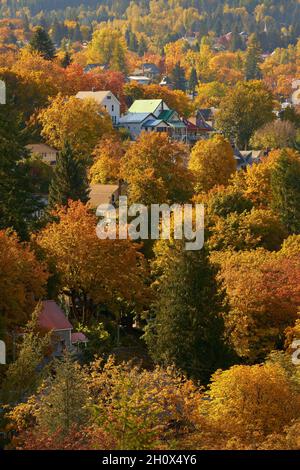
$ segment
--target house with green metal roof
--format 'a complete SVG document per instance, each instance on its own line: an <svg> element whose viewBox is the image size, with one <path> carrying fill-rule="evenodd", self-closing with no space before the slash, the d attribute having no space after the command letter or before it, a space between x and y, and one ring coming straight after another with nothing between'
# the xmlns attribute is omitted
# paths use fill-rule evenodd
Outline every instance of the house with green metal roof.
<svg viewBox="0 0 300 470"><path fill-rule="evenodd" d="M171 138L176 140L185 141L187 136L185 123L182 120L176 110L171 110L162 99L148 99L144 100L136 100L129 109L127 114L121 117L119 121L119 126L128 129L132 138L136 139L142 131L146 131L167 132Z"/></svg>
<svg viewBox="0 0 300 470"><path fill-rule="evenodd" d="M161 112L165 110L169 110L169 109L165 102L161 99L142 99L140 100L135 100L135 101L131 106L128 111L128 113L151 113L156 117L158 117Z"/></svg>

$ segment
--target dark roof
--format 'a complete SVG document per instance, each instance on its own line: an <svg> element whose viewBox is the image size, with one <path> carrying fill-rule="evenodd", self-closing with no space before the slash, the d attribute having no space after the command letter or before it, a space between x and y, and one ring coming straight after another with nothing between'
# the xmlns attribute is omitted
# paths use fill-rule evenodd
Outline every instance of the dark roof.
<svg viewBox="0 0 300 470"><path fill-rule="evenodd" d="M47 300L42 302L42 308L39 314L38 319L38 323L41 328L48 331L55 330L62 330L73 329L71 324L66 317L62 309L58 306L56 302L52 300Z"/></svg>

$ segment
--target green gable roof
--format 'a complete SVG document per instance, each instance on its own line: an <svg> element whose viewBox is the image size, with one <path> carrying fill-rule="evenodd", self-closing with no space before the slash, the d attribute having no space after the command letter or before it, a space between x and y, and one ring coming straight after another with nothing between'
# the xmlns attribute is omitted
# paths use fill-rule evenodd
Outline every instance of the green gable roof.
<svg viewBox="0 0 300 470"><path fill-rule="evenodd" d="M162 100L160 99L155 99L151 100L148 99L144 100L136 100L129 109L128 112L131 113L154 113L158 106L161 104Z"/></svg>
<svg viewBox="0 0 300 470"><path fill-rule="evenodd" d="M174 110L164 110L162 111L161 111L158 117L160 119L165 120L169 120L172 116L174 114Z"/></svg>

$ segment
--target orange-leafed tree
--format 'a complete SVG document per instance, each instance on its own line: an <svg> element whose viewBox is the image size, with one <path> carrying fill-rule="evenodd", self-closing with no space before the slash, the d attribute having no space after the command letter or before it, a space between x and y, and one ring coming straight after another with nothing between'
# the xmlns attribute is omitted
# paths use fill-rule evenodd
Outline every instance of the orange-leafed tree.
<svg viewBox="0 0 300 470"><path fill-rule="evenodd" d="M284 330L289 326L293 326L298 316L300 301L300 261L299 254L292 256L280 251L271 253L262 249L235 253L227 252L212 256L215 260L217 257L220 268L219 279L222 281L228 296L230 307L229 314L226 315L225 324L231 343L239 356L244 358L251 362L260 360L273 349L283 344Z"/></svg>
<svg viewBox="0 0 300 470"><path fill-rule="evenodd" d="M186 166L188 155L188 149L185 144L173 141L169 137L166 133L151 133L143 132L135 143L130 145L126 153L121 162L121 176L128 184L128 195L130 200L134 203L140 203L148 205L153 203L184 202L189 199L191 192L190 173Z"/></svg>
<svg viewBox="0 0 300 470"><path fill-rule="evenodd" d="M80 202L69 201L69 206L59 208L55 214L56 222L52 222L42 230L36 238L36 242L42 249L47 260L54 263L60 280L59 290L69 297L73 315L83 322L87 322L92 318L98 304L107 305L116 316L122 315L122 304L127 303L132 306L132 310L137 306L141 307L146 301L147 295L147 289L145 283L147 272L143 256L138 250L138 246L129 240L109 239L101 240L97 237L96 230L97 219L94 214L90 212L88 207Z"/></svg>
<svg viewBox="0 0 300 470"><path fill-rule="evenodd" d="M38 261L34 253L30 248L28 244L19 242L15 233L1 230L0 233L0 310L3 326L8 327L25 323L30 316L37 302L45 293L45 287L48 277L48 273L45 264Z"/></svg>
<svg viewBox="0 0 300 470"><path fill-rule="evenodd" d="M116 183L120 178L120 168L121 158L124 157L126 144L121 142L117 137L112 138L103 138L98 144L93 153L94 161L89 171L89 177L92 184L100 183L104 184L111 183Z"/></svg>

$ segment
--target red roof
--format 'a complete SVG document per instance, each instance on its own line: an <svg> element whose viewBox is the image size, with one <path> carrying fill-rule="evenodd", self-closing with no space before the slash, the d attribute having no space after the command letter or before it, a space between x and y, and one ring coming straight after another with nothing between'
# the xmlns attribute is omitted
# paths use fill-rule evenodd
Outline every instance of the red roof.
<svg viewBox="0 0 300 470"><path fill-rule="evenodd" d="M42 308L38 320L40 327L48 331L55 330L60 330L73 329L71 324L66 317L62 309L58 306L56 302L51 300L47 300L42 302Z"/></svg>
<svg viewBox="0 0 300 470"><path fill-rule="evenodd" d="M81 332L75 332L77 333L72 333L71 338L71 339L72 344L80 343L81 342L85 343L88 342L88 341L85 335Z"/></svg>

